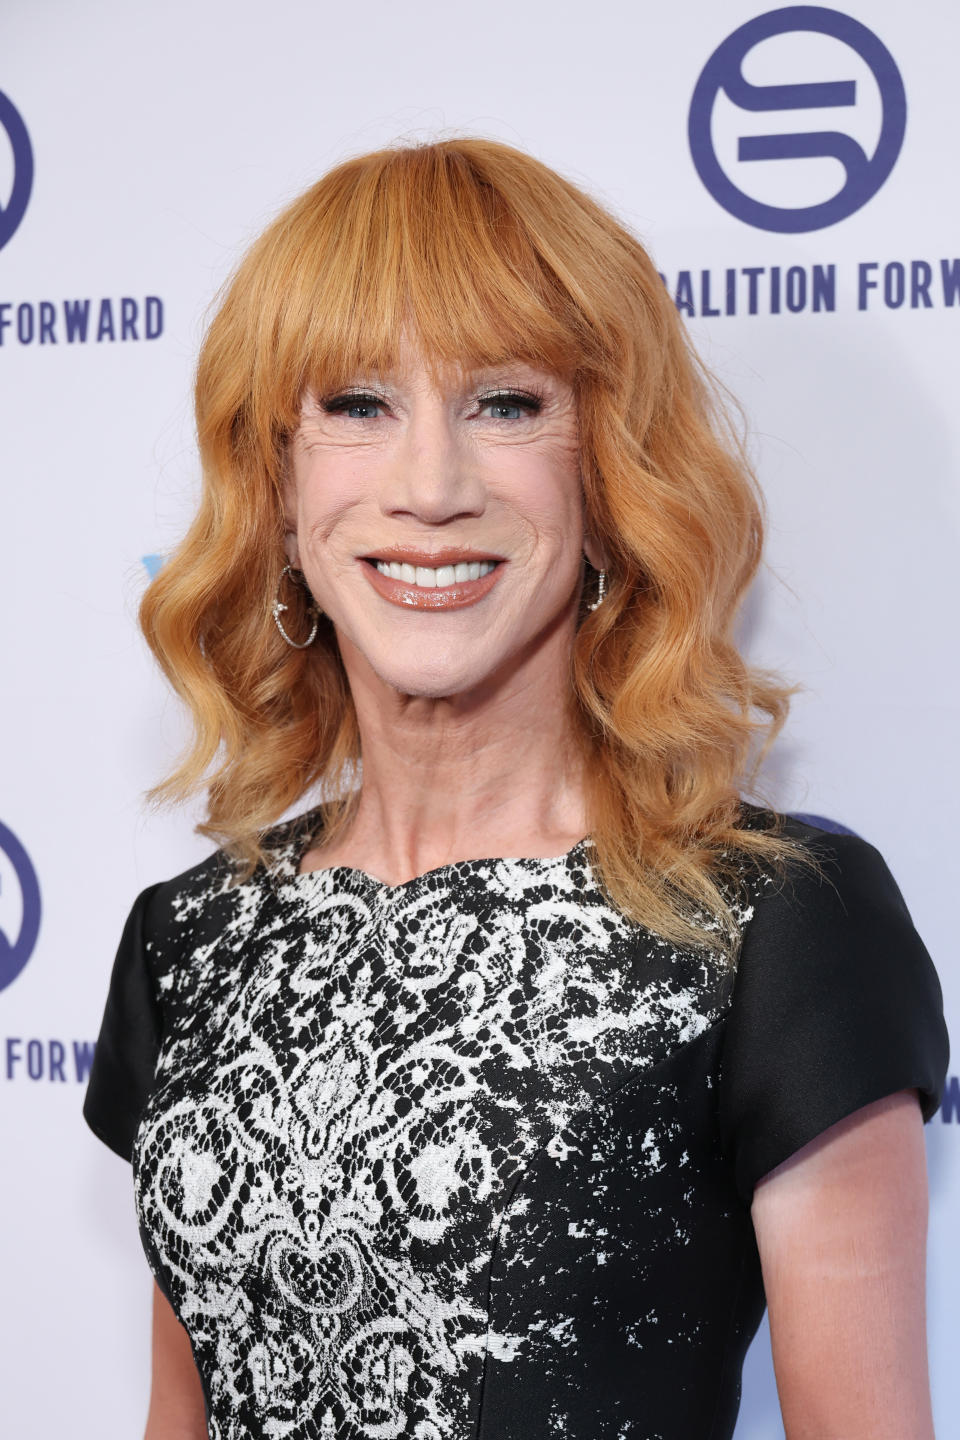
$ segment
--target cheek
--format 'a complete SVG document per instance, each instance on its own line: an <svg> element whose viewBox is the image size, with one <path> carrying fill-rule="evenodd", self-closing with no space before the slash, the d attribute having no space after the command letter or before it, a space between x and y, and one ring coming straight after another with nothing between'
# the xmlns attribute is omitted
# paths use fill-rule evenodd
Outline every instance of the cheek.
<svg viewBox="0 0 960 1440"><path fill-rule="evenodd" d="M583 540L583 500L576 451L572 450L534 455L515 452L503 457L498 467L497 488L501 496L528 533L532 549L578 552Z"/></svg>
<svg viewBox="0 0 960 1440"><path fill-rule="evenodd" d="M309 464L300 467L296 478L297 514L297 530L301 543L309 550L324 546L337 532L342 520L359 505L370 492L373 481L371 462L362 456L350 457L334 454L314 456Z"/></svg>

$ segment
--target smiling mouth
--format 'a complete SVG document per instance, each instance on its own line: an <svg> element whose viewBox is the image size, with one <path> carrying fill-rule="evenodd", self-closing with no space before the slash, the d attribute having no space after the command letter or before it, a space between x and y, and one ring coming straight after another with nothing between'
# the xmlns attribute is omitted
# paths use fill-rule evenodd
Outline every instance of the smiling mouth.
<svg viewBox="0 0 960 1440"><path fill-rule="evenodd" d="M451 549L432 553L398 547L378 553L360 557L365 572L374 588L381 597L400 607L430 610L460 609L475 603L489 593L504 565L502 557Z"/></svg>
<svg viewBox="0 0 960 1440"><path fill-rule="evenodd" d="M423 588L443 588L468 581L476 581L492 571L498 561L465 561L439 566L428 566L393 560L371 560L380 574L405 583Z"/></svg>

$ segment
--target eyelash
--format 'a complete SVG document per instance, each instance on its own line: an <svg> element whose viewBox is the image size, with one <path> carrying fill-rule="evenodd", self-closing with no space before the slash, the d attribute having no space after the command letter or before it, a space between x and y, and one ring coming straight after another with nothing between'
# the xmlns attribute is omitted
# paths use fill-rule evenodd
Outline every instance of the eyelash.
<svg viewBox="0 0 960 1440"><path fill-rule="evenodd" d="M541 410L543 403L543 396L534 391L504 390L476 397L478 404L482 407L492 404L515 405L531 413L537 413Z"/></svg>
<svg viewBox="0 0 960 1440"><path fill-rule="evenodd" d="M543 396L533 391L503 390L481 395L476 397L477 404L482 408L490 404L515 405L531 413L538 413L543 406ZM357 392L344 394L322 401L322 407L326 413L340 413L356 405L368 405L383 406L387 403L381 398L367 392Z"/></svg>

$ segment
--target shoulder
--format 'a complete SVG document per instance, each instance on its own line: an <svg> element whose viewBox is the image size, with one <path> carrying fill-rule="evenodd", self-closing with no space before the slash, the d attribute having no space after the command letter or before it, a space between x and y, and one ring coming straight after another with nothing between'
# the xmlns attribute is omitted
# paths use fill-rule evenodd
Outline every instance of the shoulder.
<svg viewBox="0 0 960 1440"><path fill-rule="evenodd" d="M736 1161L738 1185L747 1199L757 1179L837 1121L870 1102L902 1090L916 1089L925 1120L939 1107L949 1053L939 977L890 869L877 847L852 833L837 833L803 819L783 819L777 832L799 844L807 858L757 879L742 936L724 1042L721 1084L721 1124ZM754 823L767 824L762 812L754 813Z"/></svg>
<svg viewBox="0 0 960 1440"><path fill-rule="evenodd" d="M170 878L150 885L137 898L134 909L140 908L148 949L160 956L172 946L181 949L185 943L198 944L215 936L227 936L255 914L274 880L296 874L300 854L315 823L314 810L277 824L260 833L261 859L248 875L243 864L224 848L215 849L209 856Z"/></svg>
<svg viewBox="0 0 960 1440"><path fill-rule="evenodd" d="M841 933L848 936L859 930L876 928L890 921L913 930L912 921L902 893L880 849L845 827L798 815L777 815L758 807L744 806L745 828L769 830L795 848L779 869L767 865L757 871L750 886L751 902L748 923L744 932L744 945L754 944L778 925L788 926L797 937L827 940Z"/></svg>

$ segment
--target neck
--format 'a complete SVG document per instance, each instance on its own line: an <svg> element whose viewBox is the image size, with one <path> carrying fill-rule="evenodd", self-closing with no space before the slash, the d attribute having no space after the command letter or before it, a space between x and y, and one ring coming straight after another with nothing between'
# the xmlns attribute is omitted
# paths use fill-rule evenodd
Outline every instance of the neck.
<svg viewBox="0 0 960 1440"><path fill-rule="evenodd" d="M565 853L587 832L582 753L574 731L569 704L570 635L565 634L469 693L441 698L405 696L384 683L347 643L341 647L356 709L362 752L362 789L348 831L315 856L314 864L350 863L394 884L455 860L501 856L550 856Z"/></svg>

